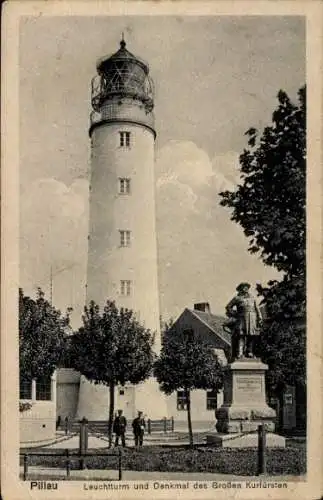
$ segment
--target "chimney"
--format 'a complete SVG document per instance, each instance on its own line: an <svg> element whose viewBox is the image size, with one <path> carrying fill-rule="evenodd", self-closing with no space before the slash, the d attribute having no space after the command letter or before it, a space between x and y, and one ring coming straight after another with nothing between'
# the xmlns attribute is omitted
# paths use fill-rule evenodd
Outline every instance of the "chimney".
<svg viewBox="0 0 323 500"><path fill-rule="evenodd" d="M195 303L194 306L194 310L205 312L210 314L211 313L210 308L210 306L208 302L203 302L199 303Z"/></svg>

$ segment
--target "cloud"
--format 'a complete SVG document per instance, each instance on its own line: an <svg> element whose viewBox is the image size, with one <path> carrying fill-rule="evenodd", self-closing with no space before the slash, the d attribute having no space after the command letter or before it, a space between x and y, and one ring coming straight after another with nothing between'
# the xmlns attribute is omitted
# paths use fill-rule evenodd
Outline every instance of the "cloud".
<svg viewBox="0 0 323 500"><path fill-rule="evenodd" d="M179 141L171 140L157 153L156 164L156 170L158 179L157 186L169 181L177 181L192 186L198 186L207 182L213 174L212 165L209 157L206 152L199 148L193 142L185 141Z"/></svg>
<svg viewBox="0 0 323 500"><path fill-rule="evenodd" d="M57 306L64 309L67 305L78 306L79 300L83 305L84 281L85 277L88 225L88 182L83 179L77 179L69 186L50 177L33 182L21 195L20 202L20 282L26 293L33 294L36 287L41 285L48 297L50 286L50 273L52 268L54 301Z"/></svg>
<svg viewBox="0 0 323 500"><path fill-rule="evenodd" d="M265 267L257 257L247 253L248 242L239 226L230 220L230 211L220 205L219 191L234 190L239 181L238 154L233 151L214 156L211 162L207 154L191 142L170 141L165 147L160 150L157 158L156 169L158 175L157 184L157 220L159 263L159 276L161 311L165 317L176 316L186 307L192 307L194 302L206 300L210 302L214 311L223 314L225 305L230 298L238 282L247 280L252 283L268 281L273 275L273 270Z"/></svg>
<svg viewBox="0 0 323 500"><path fill-rule="evenodd" d="M238 161L238 154L235 152L230 152L214 156L213 161L209 158L208 154L191 141L179 141L171 140L158 152L156 160L157 189L170 184L174 185L178 184L184 192L183 185L188 187L187 193L192 199L192 193L198 194L199 190L207 185L212 185L212 188L218 192L225 190L233 190L239 178Z"/></svg>
<svg viewBox="0 0 323 500"><path fill-rule="evenodd" d="M190 213L205 209L208 202L204 199L224 190L233 190L237 167L237 154L232 152L215 156L212 163L206 152L190 141L178 141L172 140L159 150L156 160L157 188L157 217L163 229L167 217L173 216L174 210L181 213L181 223L185 222Z"/></svg>

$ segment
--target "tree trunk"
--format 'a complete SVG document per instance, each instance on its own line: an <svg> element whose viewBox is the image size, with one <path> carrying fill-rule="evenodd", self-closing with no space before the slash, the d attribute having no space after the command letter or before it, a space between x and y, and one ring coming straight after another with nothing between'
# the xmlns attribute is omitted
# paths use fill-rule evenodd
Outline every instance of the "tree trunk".
<svg viewBox="0 0 323 500"><path fill-rule="evenodd" d="M115 385L113 381L109 383L109 415L108 430L109 448L113 447L112 446L112 434L114 415L114 401Z"/></svg>
<svg viewBox="0 0 323 500"><path fill-rule="evenodd" d="M193 447L194 443L193 442L193 434L191 418L191 405L190 394L190 390L185 388L185 395L187 407L188 426L189 438L189 443L190 447Z"/></svg>

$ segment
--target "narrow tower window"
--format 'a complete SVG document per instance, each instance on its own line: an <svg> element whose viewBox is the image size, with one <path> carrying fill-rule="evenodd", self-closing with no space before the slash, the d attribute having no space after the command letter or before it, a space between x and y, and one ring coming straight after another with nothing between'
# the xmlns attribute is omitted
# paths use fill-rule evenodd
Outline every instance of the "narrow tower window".
<svg viewBox="0 0 323 500"><path fill-rule="evenodd" d="M130 132L126 131L121 131L120 133L119 131L120 137L120 147L130 147Z"/></svg>
<svg viewBox="0 0 323 500"><path fill-rule="evenodd" d="M119 178L119 194L130 194L131 190L131 182L129 178Z"/></svg>
<svg viewBox="0 0 323 500"><path fill-rule="evenodd" d="M36 400L51 400L51 379L49 378L42 378L44 379L37 380L36 383Z"/></svg>
<svg viewBox="0 0 323 500"><path fill-rule="evenodd" d="M20 380L20 399L27 399L31 400L32 398L32 381L31 379L29 380Z"/></svg>
<svg viewBox="0 0 323 500"><path fill-rule="evenodd" d="M177 410L181 410L179 411L186 410L187 408L187 402L185 394L185 391L181 390L180 390L178 391L177 392Z"/></svg>
<svg viewBox="0 0 323 500"><path fill-rule="evenodd" d="M217 391L212 390L208 390L206 394L206 409L209 410L213 410L217 409L217 398L218 396Z"/></svg>
<svg viewBox="0 0 323 500"><path fill-rule="evenodd" d="M131 281L129 280L121 280L120 283L120 292L122 296L130 296L131 294Z"/></svg>
<svg viewBox="0 0 323 500"><path fill-rule="evenodd" d="M131 243L131 232L128 230L119 230L120 236L120 246L123 247L129 247Z"/></svg>

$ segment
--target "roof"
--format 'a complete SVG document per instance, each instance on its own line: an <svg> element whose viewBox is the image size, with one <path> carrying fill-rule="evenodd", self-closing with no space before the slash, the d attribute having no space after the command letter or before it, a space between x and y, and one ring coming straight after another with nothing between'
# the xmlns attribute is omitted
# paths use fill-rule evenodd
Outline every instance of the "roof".
<svg viewBox="0 0 323 500"><path fill-rule="evenodd" d="M225 317L215 315L211 313L193 309L186 309L201 321L213 332L221 338L231 347L231 335L223 330L223 324L225 321Z"/></svg>
<svg viewBox="0 0 323 500"><path fill-rule="evenodd" d="M137 63L148 73L148 64L141 59L134 55L126 49L126 43L123 39L120 43L120 49L115 53L111 55L105 56L101 58L97 61L97 68L99 72L102 69L108 64L109 64L113 61L131 61Z"/></svg>

